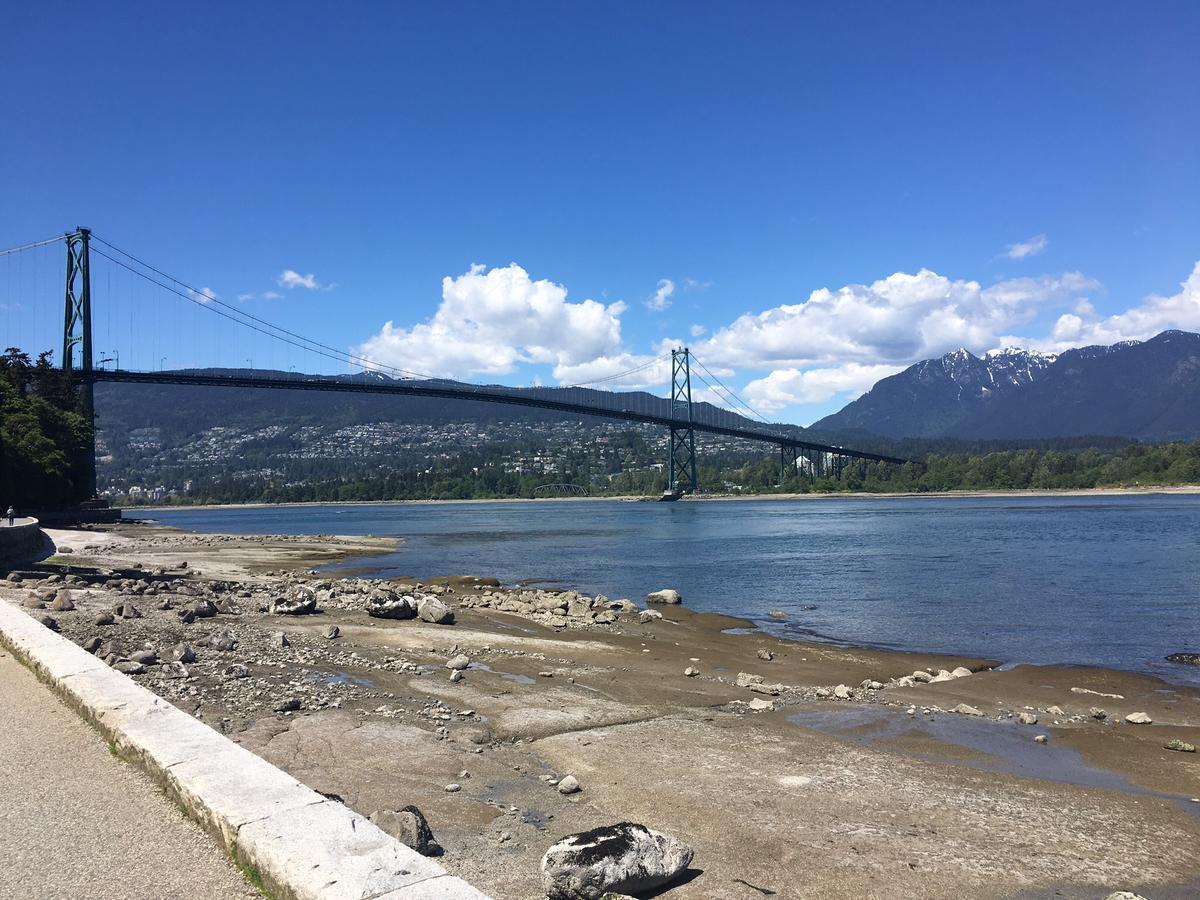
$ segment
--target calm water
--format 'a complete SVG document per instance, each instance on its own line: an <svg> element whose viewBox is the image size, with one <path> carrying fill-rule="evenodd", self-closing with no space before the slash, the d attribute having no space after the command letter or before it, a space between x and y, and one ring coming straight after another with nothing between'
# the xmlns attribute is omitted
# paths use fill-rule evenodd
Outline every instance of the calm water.
<svg viewBox="0 0 1200 900"><path fill-rule="evenodd" d="M384 576L493 575L507 584L528 579L640 600L648 591L674 586L690 607L745 616L779 632L858 644L995 657L1006 661L1089 664L1152 672L1175 681L1200 683L1200 668L1174 665L1162 659L1168 652L1200 650L1200 496L1137 497L748 501L661 504L595 501L500 504L389 505L155 511L158 520L189 530L240 533L327 533L393 535L405 538L398 552L370 560ZM785 625L765 617L772 608L789 612Z"/></svg>

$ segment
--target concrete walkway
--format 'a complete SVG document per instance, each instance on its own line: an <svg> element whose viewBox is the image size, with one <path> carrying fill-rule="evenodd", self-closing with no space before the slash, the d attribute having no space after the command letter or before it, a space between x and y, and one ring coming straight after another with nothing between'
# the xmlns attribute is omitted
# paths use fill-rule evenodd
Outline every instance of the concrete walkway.
<svg viewBox="0 0 1200 900"><path fill-rule="evenodd" d="M8 652L0 650L0 873L0 898L96 900L149 900L153 898L239 898L260 897L214 842L173 806L145 775L111 755L104 740L61 702Z"/></svg>

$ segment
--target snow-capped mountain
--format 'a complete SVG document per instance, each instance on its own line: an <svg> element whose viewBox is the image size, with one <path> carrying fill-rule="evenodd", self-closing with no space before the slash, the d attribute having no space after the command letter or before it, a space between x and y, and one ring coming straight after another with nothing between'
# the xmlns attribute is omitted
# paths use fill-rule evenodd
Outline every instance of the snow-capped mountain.
<svg viewBox="0 0 1200 900"><path fill-rule="evenodd" d="M961 349L937 359L925 360L877 383L868 393L812 426L819 431L865 430L886 437L945 437L1010 439L1089 435L1115 435L1153 440L1188 439L1200 436L1200 334L1168 330L1149 340L1073 349L1054 356L1010 347L980 357Z"/></svg>

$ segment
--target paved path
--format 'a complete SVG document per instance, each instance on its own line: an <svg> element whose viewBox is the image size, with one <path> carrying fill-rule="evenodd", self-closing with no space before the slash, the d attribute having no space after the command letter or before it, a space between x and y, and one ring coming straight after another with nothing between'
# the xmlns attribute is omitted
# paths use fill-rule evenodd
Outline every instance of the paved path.
<svg viewBox="0 0 1200 900"><path fill-rule="evenodd" d="M106 742L5 651L0 653L0 898L75 900L144 900L186 897L190 900L260 897L205 832L184 817L145 775L110 754Z"/></svg>

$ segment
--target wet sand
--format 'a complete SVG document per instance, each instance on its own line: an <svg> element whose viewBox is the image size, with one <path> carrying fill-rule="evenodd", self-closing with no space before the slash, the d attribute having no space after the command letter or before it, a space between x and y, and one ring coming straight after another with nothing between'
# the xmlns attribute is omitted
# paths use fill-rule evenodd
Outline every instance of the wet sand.
<svg viewBox="0 0 1200 900"><path fill-rule="evenodd" d="M453 626L373 619L350 603L294 619L260 612L260 598L281 594L288 573L392 547L378 538L268 538L189 535L162 527L126 525L110 532L53 533L73 550L43 571L164 567L154 594L133 597L144 616L99 629L91 622L119 598L100 586L70 586L78 610L54 614L65 634L81 643L94 636L166 648L182 639L197 645L199 658L185 680L149 673L133 677L316 788L336 795L363 814L415 804L423 810L445 852L442 863L500 900L539 897L538 863L544 850L563 834L629 819L678 835L695 848L694 870L666 895L679 898L838 897L1102 897L1112 890L1138 890L1149 898L1193 897L1200 893L1199 755L1162 749L1171 738L1200 743L1200 690L1130 673L1098 669L1026 666L994 670L997 661L849 648L785 640L754 632L747 621L660 605L662 619L645 623L625 612L612 624L563 627L478 605L493 588L475 579L453 579L437 587L458 618ZM189 587L227 579L232 612L185 626L158 602L190 603ZM888 684L917 670L953 670L960 665L975 674L931 684ZM242 642L230 655L201 650L204 635L228 626ZM451 683L443 663L457 651L473 659L461 682ZM563 797L548 780L569 773L580 779L582 792ZM738 673L758 676L778 694L737 687ZM229 680L219 674L232 661L247 666L251 677ZM0 582L0 595L19 603L30 589ZM298 712L274 713L278 701L295 695L304 701ZM1139 710L1153 717L1153 725L1125 725L1122 717ZM982 717L946 712L961 704L976 707ZM1017 723L1022 711L1038 717L1035 726ZM342 632L335 640L322 636L332 623ZM272 635L281 630L290 642L282 649Z"/></svg>

